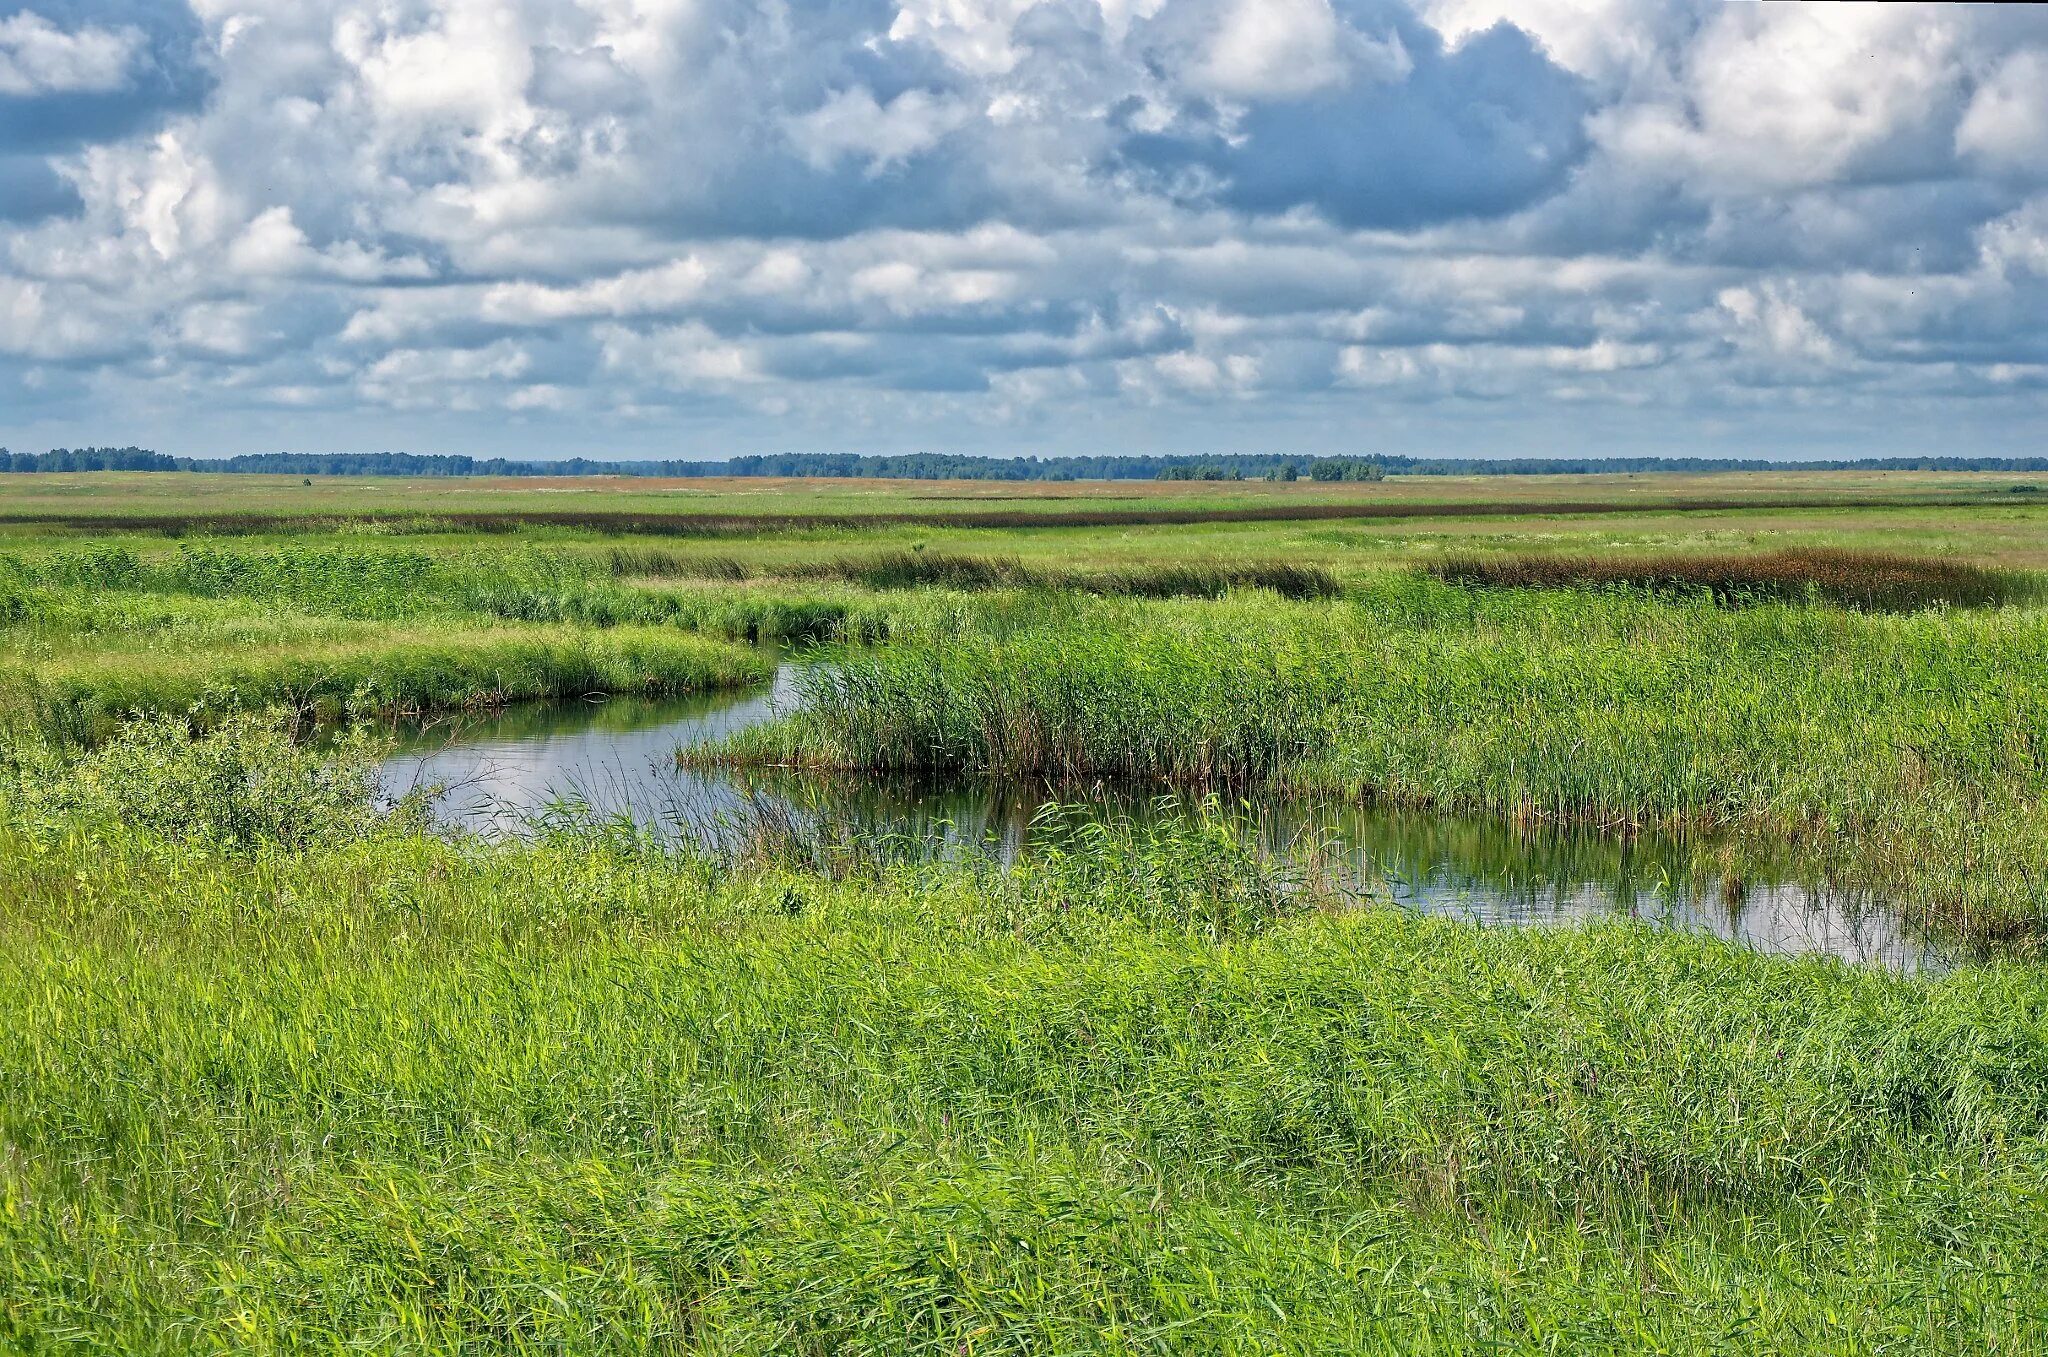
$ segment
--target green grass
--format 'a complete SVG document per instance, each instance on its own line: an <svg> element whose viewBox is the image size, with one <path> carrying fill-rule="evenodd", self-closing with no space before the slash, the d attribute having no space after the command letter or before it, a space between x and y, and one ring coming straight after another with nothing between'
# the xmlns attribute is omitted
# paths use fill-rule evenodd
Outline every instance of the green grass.
<svg viewBox="0 0 2048 1357"><path fill-rule="evenodd" d="M1796 848L1955 930L2027 940L2048 920L2048 613L2032 590L2041 512L1993 478L1791 476L1282 488L1036 487L841 485L314 485L214 478L14 477L1 490L0 791L0 1350L825 1353L2037 1352L2048 1333L2048 973L2021 948L1927 979L1770 956L1628 924L1513 932L1350 906L1315 850L1259 852L1224 801L1134 825L1055 811L1020 864L903 853L846 825L756 822L717 853L559 822L527 842L445 838L371 804L372 733L306 745L271 708L349 715L587 691L690 690L757 682L770 661L738 640L833 641L802 718L746 736L727 756L844 767L924 767L1250 789L1265 781L1519 821L1727 827L1730 869ZM1998 593L1841 591L1781 563L1811 550L1900 552L1997 572ZM767 516L774 529L694 540L545 524L451 533L426 512ZM21 523L24 515L296 515L219 540ZM1129 520L1276 507L1352 511L1378 497L1420 517L1054 526L1111 506ZM1494 562L1475 588L1426 575L1460 555ZM1025 528L967 526L994 510L1036 516Z"/></svg>
<svg viewBox="0 0 2048 1357"><path fill-rule="evenodd" d="M661 693L741 686L766 680L773 666L759 653L667 630L627 626L595 631L556 626L515 627L454 621L405 627L235 617L232 645L218 648L222 627L174 624L114 643L94 638L29 654L0 671L0 716L18 728L89 742L124 714L156 712L191 713L204 722L225 713L281 706L322 718L417 713L443 708L600 692Z"/></svg>
<svg viewBox="0 0 2048 1357"><path fill-rule="evenodd" d="M0 1335L30 1343L59 1333L127 1350L328 1346L754 1351L1460 1351L1487 1334L1509 1348L1622 1351L1756 1341L1783 1350L2025 1351L2042 1319L2048 991L2033 968L1976 969L1930 985L1625 928L1508 934L1375 913L1279 917L1246 934L1110 904L1146 877L1141 862L1044 875L991 896L985 877L918 871L840 881L679 861L590 840L483 851L400 837L305 853L201 857L130 834L6 840L1 1008Z"/></svg>

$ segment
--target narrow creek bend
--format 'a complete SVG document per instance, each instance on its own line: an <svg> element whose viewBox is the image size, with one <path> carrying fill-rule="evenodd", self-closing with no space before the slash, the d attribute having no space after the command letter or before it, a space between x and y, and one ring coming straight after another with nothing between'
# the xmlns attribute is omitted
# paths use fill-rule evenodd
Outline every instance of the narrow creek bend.
<svg viewBox="0 0 2048 1357"><path fill-rule="evenodd" d="M795 705L794 669L786 664L767 689L663 699L621 697L522 704L400 728L398 748L379 769L387 794L439 786L432 808L439 822L488 835L517 834L552 807L600 817L624 817L665 834L713 842L743 813L765 805L800 822L820 817L929 844L940 853L991 842L1003 854L1029 850L1034 816L1049 795L1042 788L962 780L943 782L885 776L767 777L732 770L678 766L677 752L772 719ZM1789 851L1738 876L1714 841L1648 833L1622 837L1585 829L1530 828L1495 819L1271 797L1248 808L1263 842L1278 847L1307 831L1330 842L1347 885L1378 902L1497 925L1559 925L1620 916L1697 931L1771 953L1818 954L1905 971L1944 970L1953 953L1907 927L1896 907L1879 897L1832 885ZM1154 790L1099 788L1061 795L1094 813L1138 819L1178 812Z"/></svg>

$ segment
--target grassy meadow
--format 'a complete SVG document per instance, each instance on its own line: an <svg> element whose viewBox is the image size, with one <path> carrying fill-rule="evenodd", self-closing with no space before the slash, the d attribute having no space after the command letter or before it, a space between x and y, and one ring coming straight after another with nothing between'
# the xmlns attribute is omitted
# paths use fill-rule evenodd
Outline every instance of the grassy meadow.
<svg viewBox="0 0 2048 1357"><path fill-rule="evenodd" d="M2048 497L2023 476L1777 473L1690 477L1400 478L1373 485L321 480L158 474L0 477L0 1349L162 1352L1656 1352L2035 1353L2048 1335ZM390 717L554 696L741 690L766 682L780 646L815 649L801 711L702 757L852 778L897 769L1173 790L1185 812L1142 825L1077 823L1019 862L820 855L766 832L713 849L554 820L513 841L436 830L418 802L385 805L370 772ZM1581 928L1495 929L1360 904L1333 889L1315 853L1253 846L1234 806L1273 790L1607 831L1707 829L1764 852L1790 843L1977 958L1926 977L1769 954L1621 920Z"/></svg>

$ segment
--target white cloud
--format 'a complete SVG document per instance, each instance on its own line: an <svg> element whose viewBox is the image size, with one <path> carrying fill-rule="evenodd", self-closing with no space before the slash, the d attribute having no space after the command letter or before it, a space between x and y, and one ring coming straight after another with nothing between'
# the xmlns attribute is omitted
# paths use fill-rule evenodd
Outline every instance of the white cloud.
<svg viewBox="0 0 2048 1357"><path fill-rule="evenodd" d="M847 155L863 159L871 172L879 171L933 147L948 132L968 121L968 111L951 101L937 99L921 90L906 91L884 106L865 88L837 92L819 108L790 121L790 135L808 162L819 169L829 168Z"/></svg>
<svg viewBox="0 0 2048 1357"><path fill-rule="evenodd" d="M698 321L642 333L612 324L598 330L605 367L661 387L686 390L718 389L755 382L762 377L757 353L747 345L726 341Z"/></svg>
<svg viewBox="0 0 2048 1357"><path fill-rule="evenodd" d="M2028 49L2011 54L1976 91L1956 131L1957 150L2001 172L2017 172L2035 176L2048 174L2048 49Z"/></svg>
<svg viewBox="0 0 2048 1357"><path fill-rule="evenodd" d="M1574 72L1595 78L1612 79L1654 63L1661 39L1668 40L1675 6L1642 3L1638 0L1422 0L1421 13L1454 44L1502 23L1515 24L1535 37L1554 58Z"/></svg>
<svg viewBox="0 0 2048 1357"><path fill-rule="evenodd" d="M365 402L405 411L447 408L469 412L503 405L519 394L509 385L523 382L535 365L528 349L510 341L500 341L477 348L394 349L371 363L355 378L354 389Z"/></svg>
<svg viewBox="0 0 2048 1357"><path fill-rule="evenodd" d="M0 96L23 97L56 93L113 91L126 85L143 45L143 35L132 26L113 29L89 26L66 32L34 12L25 10L0 20Z"/></svg>
<svg viewBox="0 0 2048 1357"><path fill-rule="evenodd" d="M334 27L336 53L356 68L365 94L384 119L398 124L443 121L481 131L507 132L531 122L522 92L532 72L532 54L514 9L484 0L452 0L440 9L439 21L416 29L400 29L389 20L390 12L346 11Z"/></svg>
<svg viewBox="0 0 2048 1357"><path fill-rule="evenodd" d="M890 39L903 43L922 42L933 46L962 69L988 76L1007 72L1018 59L1010 38L1016 22L1037 0L902 0L889 30Z"/></svg>
<svg viewBox="0 0 2048 1357"><path fill-rule="evenodd" d="M499 283L484 291L478 311L486 319L509 324L536 325L577 318L673 313L702 297L712 276L706 264L693 254L653 268L634 270L570 287L557 287L533 282Z"/></svg>
<svg viewBox="0 0 2048 1357"><path fill-rule="evenodd" d="M1328 0L1232 0L1197 72L1210 89L1234 98L1301 95L1343 81L1349 70L1342 48L1343 32Z"/></svg>
<svg viewBox="0 0 2048 1357"><path fill-rule="evenodd" d="M240 302L211 302L189 306L177 317L176 330L177 341L181 346L211 357L240 358L249 356L262 341L259 310L255 306Z"/></svg>
<svg viewBox="0 0 2048 1357"><path fill-rule="evenodd" d="M1673 86L1660 97L1613 106L1595 120L1603 141L1624 161L1645 173L1740 189L1779 189L1917 169L1926 152L1941 141L1942 115L1959 100L1968 74L1962 59L1968 25L1939 6L1843 4L1806 6L1722 5L1670 62Z"/></svg>
<svg viewBox="0 0 2048 1357"><path fill-rule="evenodd" d="M1979 236L1981 257L1986 268L2001 277L2011 270L2048 277L2048 196L2032 200L2014 211L1986 224Z"/></svg>
<svg viewBox="0 0 2048 1357"><path fill-rule="evenodd" d="M508 409L516 411L530 411L537 410L558 411L566 409L573 403L570 394L559 386L544 383L518 388L506 397L505 404Z"/></svg>
<svg viewBox="0 0 2048 1357"><path fill-rule="evenodd" d="M212 161L186 132L171 129L149 141L91 148L71 170L74 183L108 230L145 246L157 265L219 243L234 226L233 203Z"/></svg>
<svg viewBox="0 0 2048 1357"><path fill-rule="evenodd" d="M410 386L448 381L463 382L518 379L532 368L531 354L523 347L510 341L500 341L482 348L466 350L446 349L425 350L403 349L392 351L371 364L364 374L369 381Z"/></svg>
<svg viewBox="0 0 2048 1357"><path fill-rule="evenodd" d="M206 448L233 447L241 409L293 410L308 446L434 435L505 450L564 412L660 438L664 420L699 419L734 446L948 446L1029 428L1033 448L1357 444L1393 404L1419 440L1473 438L1509 453L1565 403L1575 452L1605 426L1669 447L1768 415L1792 430L1832 398L1899 412L2003 400L2001 419L1948 420L1972 430L2038 427L2048 326L2048 18L1970 8L1725 6L1690 0L1413 0L902 0L881 9L700 0L198 0L192 18L69 28L28 11L0 21L0 99L66 99L67 140L0 125L0 193L29 186L39 205L0 202L0 390L28 390L90 442L102 417L209 430ZM1657 417L1601 425L1640 404Z"/></svg>
<svg viewBox="0 0 2048 1357"><path fill-rule="evenodd" d="M229 248L227 262L231 268L246 274L284 275L302 271L316 257L307 239L294 221L290 207L280 206L266 209L245 227Z"/></svg>
<svg viewBox="0 0 2048 1357"><path fill-rule="evenodd" d="M1797 304L1775 285L1767 284L1760 288L1740 287L1726 289L1718 295L1715 302L1728 321L1727 331L1739 346L1762 357L1834 364L1843 357L1839 345Z"/></svg>
<svg viewBox="0 0 2048 1357"><path fill-rule="evenodd" d="M1334 376L1341 385L1364 388L1429 388L1491 394L1514 390L1531 379L1541 382L1554 375L1602 376L1658 366L1668 356L1662 344L1624 343L1604 338L1586 346L1493 344L1473 345L1440 342L1407 347L1346 346L1338 355Z"/></svg>

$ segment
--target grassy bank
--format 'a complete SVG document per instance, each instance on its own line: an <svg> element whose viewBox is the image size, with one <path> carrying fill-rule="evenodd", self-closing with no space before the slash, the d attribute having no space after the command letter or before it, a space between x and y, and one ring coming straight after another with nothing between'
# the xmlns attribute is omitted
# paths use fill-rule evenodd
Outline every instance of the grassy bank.
<svg viewBox="0 0 2048 1357"><path fill-rule="evenodd" d="M482 614L435 612L423 606L401 619L350 616L345 604L320 612L239 594L212 596L119 590L82 584L16 591L13 623L0 625L0 723L12 732L88 742L124 713L189 713L204 722L227 712L280 706L323 717L403 713L592 692L675 692L739 686L765 680L773 665L759 652L669 628L520 625Z"/></svg>
<svg viewBox="0 0 2048 1357"><path fill-rule="evenodd" d="M685 635L640 628L615 628L595 633L569 629L454 626L250 646L227 654L100 651L56 657L28 668L7 688L12 714L31 727L78 737L88 736L125 712L192 711L203 720L230 711L283 706L316 717L406 715L442 709L594 693L670 693L734 687L766 681L773 663L757 653Z"/></svg>
<svg viewBox="0 0 2048 1357"><path fill-rule="evenodd" d="M877 590L931 588L971 591L1002 589L1064 590L1097 595L1146 598L1198 597L1215 599L1237 590L1264 589L1295 599L1333 597L1340 592L1339 582L1329 570L1277 561L1241 563L1201 562L1116 570L1086 571L1028 566L1016 558L923 552L915 550L841 559L801 568L799 576L849 581Z"/></svg>

